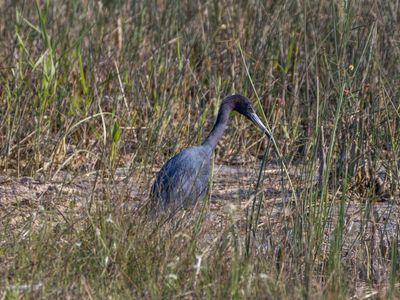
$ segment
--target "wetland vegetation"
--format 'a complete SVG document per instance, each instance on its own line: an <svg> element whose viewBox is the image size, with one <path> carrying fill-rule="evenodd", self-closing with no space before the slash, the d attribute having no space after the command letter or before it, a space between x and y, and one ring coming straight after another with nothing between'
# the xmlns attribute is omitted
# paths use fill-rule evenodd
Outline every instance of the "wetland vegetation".
<svg viewBox="0 0 400 300"><path fill-rule="evenodd" d="M399 274L400 34L400 11L398 1L257 0L245 1L212 0L90 1L24 1L0 0L0 299L38 298L190 298L334 299L351 298L400 298ZM168 158L187 146L200 143L212 128L220 102L225 96L239 92L251 99L258 115L273 133L275 143L265 138L251 123L236 115L231 116L230 126L215 151L212 186L206 200L192 210L182 210L171 218L148 219L143 211L155 173Z"/></svg>

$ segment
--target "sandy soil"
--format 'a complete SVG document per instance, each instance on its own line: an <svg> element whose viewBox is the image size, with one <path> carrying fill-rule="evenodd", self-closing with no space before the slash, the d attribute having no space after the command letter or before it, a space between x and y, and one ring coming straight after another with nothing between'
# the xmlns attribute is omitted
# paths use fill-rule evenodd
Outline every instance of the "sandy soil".
<svg viewBox="0 0 400 300"><path fill-rule="evenodd" d="M29 177L13 178L0 176L0 223L10 230L22 230L27 223L31 224L40 221L40 216L46 212L52 214L54 221L76 222L76 219L84 218L94 207L102 202L111 200L114 205L121 205L130 210L135 210L140 208L147 198L151 178L131 178L129 169L118 169L114 175L93 173L73 177L66 173L59 173L56 177L49 179L33 178ZM253 203L254 188L257 180L257 166L244 168L239 166L215 165L214 176L211 196L211 200L205 221L212 223L206 227L219 229L227 218L245 219L245 212ZM365 230L369 231L371 238L379 249L388 249L390 242L398 232L400 211L398 197L390 197L384 200L380 199L376 201L364 200L354 193L346 197L345 214L346 247L350 250ZM282 173L277 166L270 165L265 169L263 183L257 194L263 197L262 208L259 227L271 227L273 223L283 223L294 214L296 209L295 204L289 202L290 191ZM330 204L327 222L326 238L329 239L336 223L339 206L340 194L330 196L334 199ZM299 185L298 174L293 170L292 175L295 182Z"/></svg>

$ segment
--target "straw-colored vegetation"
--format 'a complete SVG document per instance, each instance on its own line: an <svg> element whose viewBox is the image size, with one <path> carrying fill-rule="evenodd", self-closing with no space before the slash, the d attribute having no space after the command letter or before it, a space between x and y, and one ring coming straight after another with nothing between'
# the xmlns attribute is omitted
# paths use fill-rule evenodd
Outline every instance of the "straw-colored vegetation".
<svg viewBox="0 0 400 300"><path fill-rule="evenodd" d="M40 298L255 298L400 298L399 262L400 46L400 10L398 1L297 1L293 0L249 1L144 1L23 1L1 0L0 8L0 299ZM216 150L213 184L208 199L193 210L179 212L171 218L148 219L142 211L154 173L166 159L187 146L201 142L212 126L221 98L232 93L240 93L252 99L258 113L273 132L276 144L267 140L244 118L233 114L230 128ZM245 167L226 167L235 163L246 163Z"/></svg>

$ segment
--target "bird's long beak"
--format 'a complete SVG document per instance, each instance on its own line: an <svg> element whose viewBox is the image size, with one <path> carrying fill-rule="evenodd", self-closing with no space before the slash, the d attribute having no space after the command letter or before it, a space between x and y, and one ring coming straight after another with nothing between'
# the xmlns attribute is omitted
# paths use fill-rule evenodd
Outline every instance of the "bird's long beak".
<svg viewBox="0 0 400 300"><path fill-rule="evenodd" d="M263 123L257 115L257 114L253 112L249 112L248 115L249 119L260 129L262 130L264 134L266 134L268 138L271 138L271 134L270 132Z"/></svg>

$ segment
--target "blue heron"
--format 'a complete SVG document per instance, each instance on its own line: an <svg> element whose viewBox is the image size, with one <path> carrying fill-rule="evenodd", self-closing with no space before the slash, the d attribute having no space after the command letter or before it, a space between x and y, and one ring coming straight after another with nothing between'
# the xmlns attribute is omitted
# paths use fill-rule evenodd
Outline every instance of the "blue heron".
<svg viewBox="0 0 400 300"><path fill-rule="evenodd" d="M168 160L161 169L157 175L150 194L151 204L157 210L163 210L171 208L176 209L182 207L189 207L193 205L200 199L205 198L207 191L211 168L212 155L217 144L228 125L229 116L231 111L236 111L248 118L250 120L270 138L271 134L256 114L249 99L239 94L235 94L227 97L222 101L214 127L208 136L201 145L189 147L183 150Z"/></svg>

